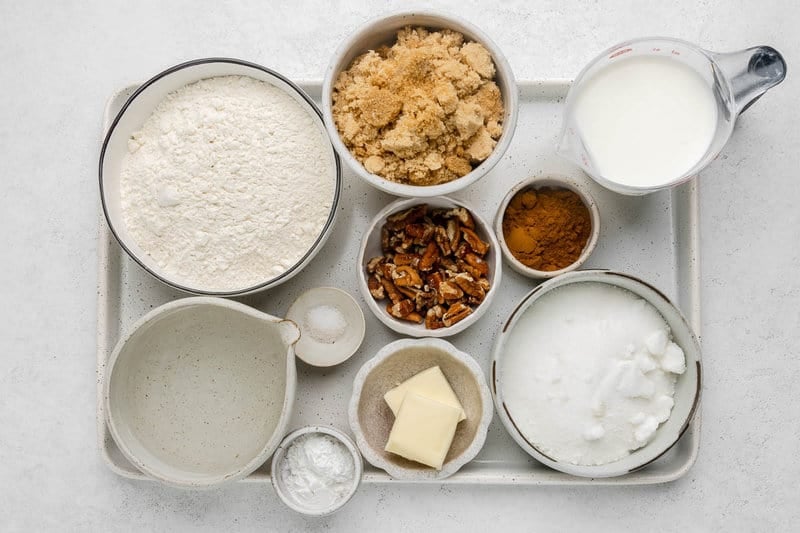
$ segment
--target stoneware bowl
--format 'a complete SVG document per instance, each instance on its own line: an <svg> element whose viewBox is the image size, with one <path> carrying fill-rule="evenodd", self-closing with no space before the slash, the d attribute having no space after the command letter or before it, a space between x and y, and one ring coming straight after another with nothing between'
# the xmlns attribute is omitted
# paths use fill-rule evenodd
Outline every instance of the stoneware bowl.
<svg viewBox="0 0 800 533"><path fill-rule="evenodd" d="M493 413L490 391L485 381L483 371L473 358L442 339L427 338L423 339L400 339L385 346L371 359L362 366L355 378L348 412L350 424L359 448L367 462L400 480L424 480L443 479L453 474L478 454L484 444ZM441 471L436 470L385 451L385 445L394 422L394 416L383 397L386 392L414 375L435 365L439 366L465 410L466 419L458 424L455 436Z"/></svg>
<svg viewBox="0 0 800 533"><path fill-rule="evenodd" d="M389 204L377 214L365 231L360 247L357 272L359 288L369 308L381 322L393 330L401 334L414 337L444 337L453 335L464 330L481 318L489 308L497 292L502 277L502 262L497 239L489 224L472 208L464 202L446 197L436 197L423 199L402 199ZM486 295L484 301L477 306L470 315L453 325L437 329L427 329L424 324L418 324L393 317L386 310L388 299L377 301L371 296L367 283L366 265L371 258L381 255L381 229L388 216L423 203L434 208L464 207L472 214L476 226L475 231L484 242L490 243L490 248L485 258L489 268L488 278L492 287Z"/></svg>
<svg viewBox="0 0 800 533"><path fill-rule="evenodd" d="M398 196L413 197L429 197L449 194L468 186L486 175L502 157L510 144L516 127L518 111L518 89L510 65L497 45L482 31L471 23L451 15L425 9L396 13L370 21L350 35L336 50L325 73L322 90L322 107L325 124L333 144L340 156L360 178L376 188ZM357 57L382 45L390 45L396 41L396 35L399 30L408 25L439 29L450 29L461 33L469 40L482 44L492 56L496 69L495 81L501 92L505 108L503 132L490 156L466 175L447 183L429 186L419 186L397 183L371 173L352 155L341 139L333 118L332 109L332 96L333 86L340 73L348 68Z"/></svg>
<svg viewBox="0 0 800 533"><path fill-rule="evenodd" d="M184 488L207 488L243 478L260 466L275 450L285 432L295 398L296 374L293 346L299 337L299 330L292 322L267 315L240 303L212 297L197 297L177 300L157 308L146 315L118 342L108 361L104 391L105 411L110 432L125 457L145 474L167 484Z"/></svg>
<svg viewBox="0 0 800 533"><path fill-rule="evenodd" d="M306 426L294 431L285 437L276 450L273 456L271 466L271 482L274 489L284 504L293 510L301 514L319 517L329 515L337 511L350 501L356 492L361 482L363 471L363 459L355 443L343 432L332 427L324 426ZM344 445L353 457L354 469L353 483L350 491L346 493L343 497L329 506L321 507L312 507L296 498L286 486L281 470L286 453L291 444L299 438L309 434L323 434L334 438Z"/></svg>
<svg viewBox="0 0 800 533"><path fill-rule="evenodd" d="M325 131L320 112L313 101L300 88L280 74L262 66L236 59L222 58L207 58L194 60L174 66L158 74L143 84L129 98L113 121L106 135L101 150L99 170L100 193L104 214L111 231L120 245L131 258L157 279L177 289L194 294L222 296L237 296L256 292L273 287L288 280L301 271L318 252L326 241L334 224L341 191L342 178L339 159L331 146L331 160L330 177L335 183L330 213L326 222L315 241L298 262L279 275L262 281L253 286L224 291L202 286L191 286L167 272L156 263L147 252L137 245L125 226L120 195L120 173L123 159L128 150L128 142L132 134L138 130L151 115L158 104L170 93L184 86L206 78L222 76L248 76L265 82L284 91L308 112L321 131Z"/></svg>
<svg viewBox="0 0 800 533"><path fill-rule="evenodd" d="M603 478L623 475L647 466L667 452L679 439L687 429L699 406L701 391L701 353L698 341L689 324L677 308L656 288L634 277L625 274L601 270L587 270L566 274L543 283L527 294L512 312L495 341L492 357L492 392L499 417L508 432L524 451L547 466L572 475L593 478ZM541 297L550 291L566 285L585 282L603 283L628 290L653 305L670 327L674 340L684 351L686 359L686 371L677 377L674 398L674 405L670 418L659 426L652 440L643 447L614 462L595 466L582 466L554 460L538 450L528 437L519 431L511 413L525 408L524 406L510 405L504 397L504 374L520 370L506 367L504 356L506 343L520 316Z"/></svg>
<svg viewBox="0 0 800 533"><path fill-rule="evenodd" d="M348 293L340 289L332 287L317 287L307 291L295 300L288 311L286 318L296 323L300 329L301 336L295 347L296 356L307 364L318 367L328 367L337 365L349 359L358 349L363 341L366 329L364 315L356 300ZM335 307L343 316L347 325L341 337L332 342L324 342L315 338L313 332L309 331L306 316L309 310L322 305Z"/></svg>
<svg viewBox="0 0 800 533"><path fill-rule="evenodd" d="M587 260L596 246L600 232L600 215L596 202L586 186L569 177L561 175L547 175L534 177L521 181L512 188L504 198L499 207L495 217L494 228L504 259L513 270L527 277L535 279L548 279L579 269ZM537 189L544 188L558 188L571 190L579 196L589 211L591 223L591 230L589 238L582 252L576 261L562 269L551 271L538 270L527 266L517 259L511 252L505 240L503 229L503 220L505 212L510 202L516 194L529 188Z"/></svg>

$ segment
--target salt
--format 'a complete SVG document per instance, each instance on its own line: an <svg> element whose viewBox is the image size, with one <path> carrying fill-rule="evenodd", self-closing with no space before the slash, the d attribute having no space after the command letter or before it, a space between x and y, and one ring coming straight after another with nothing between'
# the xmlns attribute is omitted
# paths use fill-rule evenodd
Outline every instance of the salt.
<svg viewBox="0 0 800 533"><path fill-rule="evenodd" d="M321 305L310 308L305 315L304 331L318 342L326 344L333 344L344 335L348 324L344 315L337 307L330 305Z"/></svg>

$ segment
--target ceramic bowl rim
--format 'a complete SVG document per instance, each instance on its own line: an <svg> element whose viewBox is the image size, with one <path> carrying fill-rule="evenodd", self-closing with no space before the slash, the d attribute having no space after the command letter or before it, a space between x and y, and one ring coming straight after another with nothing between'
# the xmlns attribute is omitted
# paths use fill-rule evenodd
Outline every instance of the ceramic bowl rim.
<svg viewBox="0 0 800 533"><path fill-rule="evenodd" d="M151 310L139 319L122 335L112 351L105 365L105 377L103 385L103 395L105 422L114 441L125 458L146 475L169 486L185 489L211 489L244 478L258 468L267 460L279 443L291 417L296 387L296 368L293 344L289 346L287 368L284 376L285 384L285 392L280 416L272 434L260 451L243 466L229 473L209 477L209 481L198 482L168 475L144 461L128 446L128 441L123 437L118 429L111 403L112 378L116 366L127 343L141 330L149 327L165 315L196 307L206 306L217 307L241 313L263 320L266 314L242 303L216 297L199 296L178 299L164 304ZM276 323L292 321L277 318Z"/></svg>
<svg viewBox="0 0 800 533"><path fill-rule="evenodd" d="M319 251L328 239L336 220L343 182L341 163L337 150L330 144L334 161L335 183L330 212L326 221L314 242L298 261L283 273L251 286L233 290L209 290L174 281L165 272L157 272L146 263L121 236L109 212L106 188L104 184L106 179L103 169L108 147L119 123L130 106L147 89L175 73L183 70L214 63L235 65L256 70L285 84L307 103L321 122L320 132L330 141L321 111L311 97L301 88L287 77L274 70L255 63L239 59L226 57L209 57L190 60L170 67L158 73L140 85L127 99L104 135L99 158L98 172L101 207L107 225L115 240L128 256L147 272L162 283L189 294L208 296L232 297L255 293L278 285L288 280L302 270ZM284 89L277 85L272 85L280 89Z"/></svg>
<svg viewBox="0 0 800 533"><path fill-rule="evenodd" d="M397 333L419 338L432 337L440 338L454 335L463 331L479 320L489 309L498 291L502 278L502 259L497 238L492 227L469 203L445 196L427 198L403 198L397 199L382 208L370 222L363 234L357 258L357 280L360 291L369 308L379 321ZM486 294L484 301L477 306L470 315L452 326L426 330L425 325L402 321L389 315L385 309L381 308L371 295L367 283L367 277L364 269L367 244L376 231L380 231L380 223L392 213L421 204L432 205L433 202L439 202L467 209L470 213L490 244L490 250L494 248L494 261L489 265L492 278L491 288Z"/></svg>
<svg viewBox="0 0 800 533"><path fill-rule="evenodd" d="M360 26L341 43L334 53L325 71L321 95L322 112L326 129L336 151L358 177L373 187L396 196L423 198L447 195L468 187L489 173L502 158L510 145L516 129L519 110L519 90L509 62L495 42L482 30L470 22L457 16L433 9L400 10L373 18ZM421 186L398 183L368 172L344 144L333 120L331 97L335 77L349 65L342 64L344 59L361 39L377 32L376 28L390 21L395 32L408 24L413 26L418 18L434 19L439 23L429 27L441 29L453 29L462 33L469 33L489 51L496 67L495 84L507 86L507 101L503 102L507 111L503 126L503 132L489 157L467 174L444 184Z"/></svg>
<svg viewBox="0 0 800 533"><path fill-rule="evenodd" d="M494 414L491 392L481 367L472 356L460 350L446 340L438 338L429 337L425 338L405 338L396 340L385 345L371 358L362 365L353 381L353 390L348 407L349 422L359 449L365 460L375 467L383 470L397 481L440 480L449 477L475 458L484 446ZM476 381L482 404L481 418L472 441L462 454L443 465L442 470L417 470L409 469L393 464L374 452L364 435L358 414L360 400L364 385L371 372L385 360L403 350L421 347L431 347L442 351L465 366Z"/></svg>

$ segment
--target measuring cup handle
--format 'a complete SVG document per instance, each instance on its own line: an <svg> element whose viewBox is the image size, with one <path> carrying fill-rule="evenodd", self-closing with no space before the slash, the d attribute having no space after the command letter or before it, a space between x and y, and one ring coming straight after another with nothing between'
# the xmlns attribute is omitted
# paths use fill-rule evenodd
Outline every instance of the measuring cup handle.
<svg viewBox="0 0 800 533"><path fill-rule="evenodd" d="M768 90L785 80L787 66L783 56L774 48L767 46L758 46L737 52L720 54L712 54L714 61L730 83L733 93L733 104L737 114L741 114Z"/></svg>

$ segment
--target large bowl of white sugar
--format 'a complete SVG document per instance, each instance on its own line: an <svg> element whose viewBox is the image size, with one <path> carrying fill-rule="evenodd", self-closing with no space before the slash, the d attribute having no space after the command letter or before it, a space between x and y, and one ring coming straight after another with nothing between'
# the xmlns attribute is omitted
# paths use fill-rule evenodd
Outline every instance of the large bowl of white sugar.
<svg viewBox="0 0 800 533"><path fill-rule="evenodd" d="M499 417L511 436L527 453L545 465L569 474L594 478L619 476L650 465L676 444L689 425L699 406L701 383L700 349L696 336L682 314L659 290L629 275L609 271L589 270L569 273L545 282L526 295L512 312L495 341L492 364L492 390Z"/></svg>
<svg viewBox="0 0 800 533"><path fill-rule="evenodd" d="M318 108L304 92L285 77L265 67L235 59L211 58L191 61L172 67L145 82L127 101L108 130L101 151L99 172L102 207L111 231L130 257L159 280L182 291L203 295L236 296L267 289L294 277L322 247L334 224L341 187L340 162L329 140Z"/></svg>

